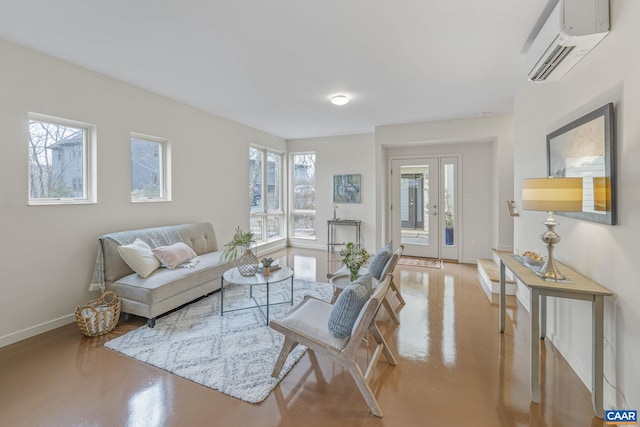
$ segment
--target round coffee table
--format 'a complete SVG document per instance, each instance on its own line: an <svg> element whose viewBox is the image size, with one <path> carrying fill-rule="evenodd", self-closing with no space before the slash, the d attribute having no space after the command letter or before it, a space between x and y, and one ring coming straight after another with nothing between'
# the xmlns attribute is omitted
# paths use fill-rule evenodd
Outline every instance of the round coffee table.
<svg viewBox="0 0 640 427"><path fill-rule="evenodd" d="M265 318L268 326L269 318L269 306L288 303L293 305L293 269L283 266L278 270L272 272L268 275L257 273L252 276L244 276L240 274L237 267L227 270L221 278L221 317L225 313L249 309L258 308ZM224 309L224 300L225 282L227 282L227 286L230 284L249 286L249 297L254 301L255 305L226 311ZM269 298L269 289L271 284L278 283L286 280L291 279L291 292L289 301L270 303ZM266 286L266 304L261 304L253 297L253 286ZM263 311L262 307L265 307L265 311Z"/></svg>

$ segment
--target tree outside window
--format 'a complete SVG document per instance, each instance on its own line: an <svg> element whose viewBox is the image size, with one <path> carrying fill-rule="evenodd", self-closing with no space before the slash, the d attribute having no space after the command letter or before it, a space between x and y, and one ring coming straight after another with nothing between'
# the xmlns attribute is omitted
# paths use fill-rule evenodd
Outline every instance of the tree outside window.
<svg viewBox="0 0 640 427"><path fill-rule="evenodd" d="M282 208L282 154L259 147L250 147L249 156L249 189L248 193L250 205L250 227L258 242L268 241L277 238L284 237L284 214Z"/></svg>
<svg viewBox="0 0 640 427"><path fill-rule="evenodd" d="M88 184L91 178L90 169L93 165L89 150L91 146L88 139L92 137L92 126L66 120L34 114L29 114L29 204L47 204L65 202L92 202L96 199L92 187Z"/></svg>
<svg viewBox="0 0 640 427"><path fill-rule="evenodd" d="M315 153L300 153L291 155L292 163L292 209L291 213L292 237L315 238L315 212L316 208L315 169Z"/></svg>

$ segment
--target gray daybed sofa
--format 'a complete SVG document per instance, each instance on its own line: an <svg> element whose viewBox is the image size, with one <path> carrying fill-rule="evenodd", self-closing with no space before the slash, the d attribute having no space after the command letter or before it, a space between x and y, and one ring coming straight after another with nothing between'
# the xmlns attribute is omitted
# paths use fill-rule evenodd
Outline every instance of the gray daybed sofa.
<svg viewBox="0 0 640 427"><path fill-rule="evenodd" d="M154 327L156 317L210 293L220 288L220 278L226 270L236 266L239 261L220 263L221 250L219 251L213 226L209 223L194 223L171 226L123 231L100 236L98 257L90 290L110 290L115 292L122 301L122 312L147 318L148 327ZM159 268L144 279L135 273L121 257L118 251L119 246L131 243L137 238L143 240L152 248L181 241L191 247L198 256L197 262L189 268L177 268L173 269Z"/></svg>

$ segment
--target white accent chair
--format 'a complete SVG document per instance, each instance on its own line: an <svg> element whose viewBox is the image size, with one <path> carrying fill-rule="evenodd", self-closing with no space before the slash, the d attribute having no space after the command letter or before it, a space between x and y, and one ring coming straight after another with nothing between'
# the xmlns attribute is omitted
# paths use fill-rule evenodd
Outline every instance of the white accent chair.
<svg viewBox="0 0 640 427"><path fill-rule="evenodd" d="M401 294L399 289L393 280L393 275L389 286L391 290L388 296L384 298L382 302L390 317L397 324L401 324L398 315L399 311L406 305L405 301ZM404 246L400 245L385 266L381 275L380 281L383 281L387 275L392 275L399 259L403 252ZM342 275L349 275L349 269L344 265L335 272L327 274L327 279ZM397 308L394 310L391 305L391 300L395 294L399 304ZM359 271L359 275L364 275L369 273L368 269L362 267ZM337 298L337 294L339 293L339 289L335 289L333 301Z"/></svg>
<svg viewBox="0 0 640 427"><path fill-rule="evenodd" d="M380 355L384 354L387 361L390 365L397 365L396 359L389 349L387 344L375 323L375 317L392 281L392 275L388 275L386 279L380 282L374 290L372 295L365 303L361 309L353 327L350 336L345 338L335 338L328 329L328 321L332 310L334 306L324 301L308 296L282 318L270 320L269 326L284 335L285 339L282 349L276 362L272 373L272 377L278 377L288 355L300 343L318 355L325 356L345 367L351 375L374 416L382 417L383 413L369 385L368 381ZM356 353L363 339L368 337L368 332L372 335L377 345L366 369L364 375L356 359Z"/></svg>

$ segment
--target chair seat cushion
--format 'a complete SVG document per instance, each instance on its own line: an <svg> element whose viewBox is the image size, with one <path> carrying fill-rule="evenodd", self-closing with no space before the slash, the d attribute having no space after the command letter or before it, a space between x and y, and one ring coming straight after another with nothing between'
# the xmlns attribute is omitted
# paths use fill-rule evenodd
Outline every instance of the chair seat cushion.
<svg viewBox="0 0 640 427"><path fill-rule="evenodd" d="M294 331L299 334L312 338L316 341L323 342L337 350L342 350L348 341L348 338L338 338L333 336L326 327L333 305L313 298L309 298L300 306L275 322L279 323L285 326L290 330Z"/></svg>
<svg viewBox="0 0 640 427"><path fill-rule="evenodd" d="M372 293L372 280L371 275L366 275L360 277L355 281L349 285L341 292L336 301L330 314L327 325L329 330L334 337L341 338L346 338L350 336L355 322L363 306L370 297Z"/></svg>

